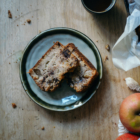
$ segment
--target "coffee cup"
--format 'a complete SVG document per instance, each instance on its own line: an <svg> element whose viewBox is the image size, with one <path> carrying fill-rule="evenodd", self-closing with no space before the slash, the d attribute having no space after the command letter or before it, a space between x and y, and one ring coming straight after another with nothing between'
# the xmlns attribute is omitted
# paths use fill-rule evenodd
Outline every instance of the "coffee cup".
<svg viewBox="0 0 140 140"><path fill-rule="evenodd" d="M88 12L93 13L98 13L98 14L107 12L108 11L115 5L116 1L117 0L81 0L82 3L84 7Z"/></svg>

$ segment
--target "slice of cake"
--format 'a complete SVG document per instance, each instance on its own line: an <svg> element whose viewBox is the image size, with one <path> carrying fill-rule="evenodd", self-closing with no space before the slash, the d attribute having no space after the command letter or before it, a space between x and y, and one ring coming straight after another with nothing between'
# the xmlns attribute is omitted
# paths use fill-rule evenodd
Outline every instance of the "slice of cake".
<svg viewBox="0 0 140 140"><path fill-rule="evenodd" d="M91 85L98 75L98 72L97 71L90 61L76 48L74 44L70 43L66 46L65 47L78 59L79 65L80 66L77 66L73 73L70 73L65 76L67 76L67 80L70 85L70 87L74 88L76 91L77 92L83 92L87 90Z"/></svg>
<svg viewBox="0 0 140 140"><path fill-rule="evenodd" d="M59 87L61 82L64 78L64 75L69 72L73 72L74 70L78 65L78 59L67 49L59 42L56 42L42 57L36 64L33 68L29 70L29 73L36 83L40 88L41 90L46 91L53 91L58 87Z"/></svg>

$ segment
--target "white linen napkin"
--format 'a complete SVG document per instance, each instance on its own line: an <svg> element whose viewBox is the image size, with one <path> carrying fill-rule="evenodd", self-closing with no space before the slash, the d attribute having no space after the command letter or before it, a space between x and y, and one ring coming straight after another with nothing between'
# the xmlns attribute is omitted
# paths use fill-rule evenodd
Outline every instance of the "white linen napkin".
<svg viewBox="0 0 140 140"><path fill-rule="evenodd" d="M135 30L140 24L140 11L136 9L135 9L131 15L127 18L127 21L124 32L118 40L114 46L112 50L112 58L113 62L116 67L121 69L127 71L133 68L140 66L140 44L138 42L138 38L135 32Z"/></svg>
<svg viewBox="0 0 140 140"><path fill-rule="evenodd" d="M119 119L118 128L118 136L122 135L126 133L130 133L129 132L123 125Z"/></svg>

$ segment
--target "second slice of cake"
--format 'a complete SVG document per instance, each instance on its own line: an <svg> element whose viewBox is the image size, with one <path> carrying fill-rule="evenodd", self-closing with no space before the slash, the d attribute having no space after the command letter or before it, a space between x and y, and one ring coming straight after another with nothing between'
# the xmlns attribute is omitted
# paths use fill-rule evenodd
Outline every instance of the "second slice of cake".
<svg viewBox="0 0 140 140"><path fill-rule="evenodd" d="M73 88L77 91L75 92L83 92L87 90L93 83L93 81L97 78L98 74L98 72L91 62L77 49L73 43L70 43L66 46L65 46L78 60L79 65L76 68L73 73L70 73L65 76L67 76L67 80L71 88Z"/></svg>

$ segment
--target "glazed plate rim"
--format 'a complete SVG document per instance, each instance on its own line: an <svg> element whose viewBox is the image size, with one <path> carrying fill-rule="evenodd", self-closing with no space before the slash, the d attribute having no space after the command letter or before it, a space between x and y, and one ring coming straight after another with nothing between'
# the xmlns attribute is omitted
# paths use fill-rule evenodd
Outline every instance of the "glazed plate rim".
<svg viewBox="0 0 140 140"><path fill-rule="evenodd" d="M24 89L26 93L30 98L31 99L37 104L42 107L49 110L56 111L66 111L73 110L80 107L89 101L96 92L99 87L100 86L103 74L103 65L101 56L99 51L97 47L91 39L87 36L81 32L77 30L71 28L63 27L57 27L55 28L51 28L42 32L34 37L27 45L24 50L23 53L23 55L21 59L20 66L20 72L19 70L20 78L21 82ZM32 43L33 43L41 37L43 38L43 36L50 36L45 34L49 33L47 34L55 34L52 32L57 32L57 34L63 32L69 32L66 34L70 34L70 32L79 36L87 41L87 43L91 44L94 50L95 52L96 50L96 54L99 60L99 62L97 62L97 66L99 63L99 70L100 68L99 77L98 83L96 87L96 88L84 102L78 101L75 103L68 105L65 106L65 108L61 107L62 106L51 105L43 101L38 101L38 96L37 99L32 96L26 84L27 84L25 80L24 79L25 76L27 80L27 78L22 71L24 65L26 65L27 64L23 64L24 58L26 54L27 53L29 48L32 48ZM47 106L45 105L43 104L47 104ZM41 100L40 98L39 100Z"/></svg>

